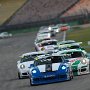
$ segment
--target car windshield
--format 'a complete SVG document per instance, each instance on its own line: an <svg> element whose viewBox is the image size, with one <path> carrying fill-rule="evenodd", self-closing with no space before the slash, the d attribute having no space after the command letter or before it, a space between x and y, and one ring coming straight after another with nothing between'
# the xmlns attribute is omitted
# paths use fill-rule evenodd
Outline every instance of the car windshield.
<svg viewBox="0 0 90 90"><path fill-rule="evenodd" d="M46 40L51 40L48 38L43 38L45 39L38 40L38 43L43 41Z"/></svg>
<svg viewBox="0 0 90 90"><path fill-rule="evenodd" d="M22 58L21 59L21 63L24 62L33 61L35 59L29 55L30 56L25 56Z"/></svg>
<svg viewBox="0 0 90 90"><path fill-rule="evenodd" d="M58 63L62 62L63 58L60 56L51 56L53 57L43 58L35 61L35 65L37 66L38 65L43 65L47 64Z"/></svg>
<svg viewBox="0 0 90 90"><path fill-rule="evenodd" d="M45 32L40 32L40 34L49 33L49 31L43 31Z"/></svg>
<svg viewBox="0 0 90 90"><path fill-rule="evenodd" d="M53 27L53 29L58 29L58 27Z"/></svg>
<svg viewBox="0 0 90 90"><path fill-rule="evenodd" d="M70 46L60 47L59 49L60 51L64 50L75 49L80 49L82 48L78 45L73 45L75 46Z"/></svg>
<svg viewBox="0 0 90 90"><path fill-rule="evenodd" d="M74 49L80 48L81 47L77 45L73 46L67 48Z"/></svg>
<svg viewBox="0 0 90 90"><path fill-rule="evenodd" d="M42 46L53 45L57 45L57 42L55 41L50 41L48 42L42 43Z"/></svg>
<svg viewBox="0 0 90 90"><path fill-rule="evenodd" d="M69 52L65 53L65 59L74 58L83 57L83 52Z"/></svg>
<svg viewBox="0 0 90 90"><path fill-rule="evenodd" d="M40 54L39 52L38 54L34 54L30 56L34 58L41 55L45 55L42 53Z"/></svg>
<svg viewBox="0 0 90 90"><path fill-rule="evenodd" d="M64 41L66 42L61 42L60 45L67 44L71 44L76 42L74 41Z"/></svg>

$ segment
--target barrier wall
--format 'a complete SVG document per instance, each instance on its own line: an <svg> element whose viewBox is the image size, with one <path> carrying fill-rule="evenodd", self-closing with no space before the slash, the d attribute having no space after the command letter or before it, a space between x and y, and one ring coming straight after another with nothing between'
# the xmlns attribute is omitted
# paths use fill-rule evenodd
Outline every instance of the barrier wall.
<svg viewBox="0 0 90 90"><path fill-rule="evenodd" d="M90 23L90 14L89 12L86 16L85 14L73 16L65 17L61 17L63 18L58 17L53 19L41 21L28 23L21 24L13 25L4 25L0 26L0 31L7 31L15 29L15 30L24 28L37 27L49 25L53 24L64 23L75 23L75 25L80 24L80 25L83 24Z"/></svg>

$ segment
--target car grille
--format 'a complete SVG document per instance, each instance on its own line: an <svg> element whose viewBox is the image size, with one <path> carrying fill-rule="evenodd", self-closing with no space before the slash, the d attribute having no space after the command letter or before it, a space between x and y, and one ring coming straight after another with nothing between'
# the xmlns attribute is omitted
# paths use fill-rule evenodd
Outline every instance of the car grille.
<svg viewBox="0 0 90 90"><path fill-rule="evenodd" d="M82 68L81 71L82 72L86 71L86 68Z"/></svg>
<svg viewBox="0 0 90 90"><path fill-rule="evenodd" d="M41 81L47 80L51 80L58 79L62 79L66 77L66 75L59 75L55 76L54 75L50 76L46 76L45 78L45 76L41 78L42 77L36 78L34 78L34 81L38 81L43 80Z"/></svg>
<svg viewBox="0 0 90 90"><path fill-rule="evenodd" d="M27 75L27 73L22 73L23 75Z"/></svg>

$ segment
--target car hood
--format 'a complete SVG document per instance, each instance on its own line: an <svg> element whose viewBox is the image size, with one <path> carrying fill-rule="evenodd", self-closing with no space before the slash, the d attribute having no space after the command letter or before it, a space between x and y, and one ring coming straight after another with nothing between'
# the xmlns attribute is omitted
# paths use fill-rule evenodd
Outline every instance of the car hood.
<svg viewBox="0 0 90 90"><path fill-rule="evenodd" d="M55 63L51 65L52 71L55 71L59 69L60 63ZM48 66L44 65L40 65L36 67L38 68L40 72L46 72L46 67Z"/></svg>
<svg viewBox="0 0 90 90"><path fill-rule="evenodd" d="M72 66L73 65L77 65L81 64L82 60L86 60L87 63L89 63L89 59L88 58L84 58L80 57L78 58L74 58L68 59Z"/></svg>

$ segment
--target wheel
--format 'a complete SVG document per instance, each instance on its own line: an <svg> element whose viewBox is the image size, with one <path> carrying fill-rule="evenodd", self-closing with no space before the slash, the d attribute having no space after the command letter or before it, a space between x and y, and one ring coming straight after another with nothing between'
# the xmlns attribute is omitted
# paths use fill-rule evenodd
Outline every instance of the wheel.
<svg viewBox="0 0 90 90"><path fill-rule="evenodd" d="M70 76L70 80L73 79L73 76Z"/></svg>
<svg viewBox="0 0 90 90"><path fill-rule="evenodd" d="M23 78L21 77L19 71L18 74L18 78L21 79Z"/></svg>
<svg viewBox="0 0 90 90"><path fill-rule="evenodd" d="M70 75L70 80L73 79L73 72L71 70Z"/></svg>
<svg viewBox="0 0 90 90"><path fill-rule="evenodd" d="M36 52L37 50L37 48L35 47Z"/></svg>
<svg viewBox="0 0 90 90"><path fill-rule="evenodd" d="M30 86L34 86L34 84L32 84L32 81L30 77Z"/></svg>

